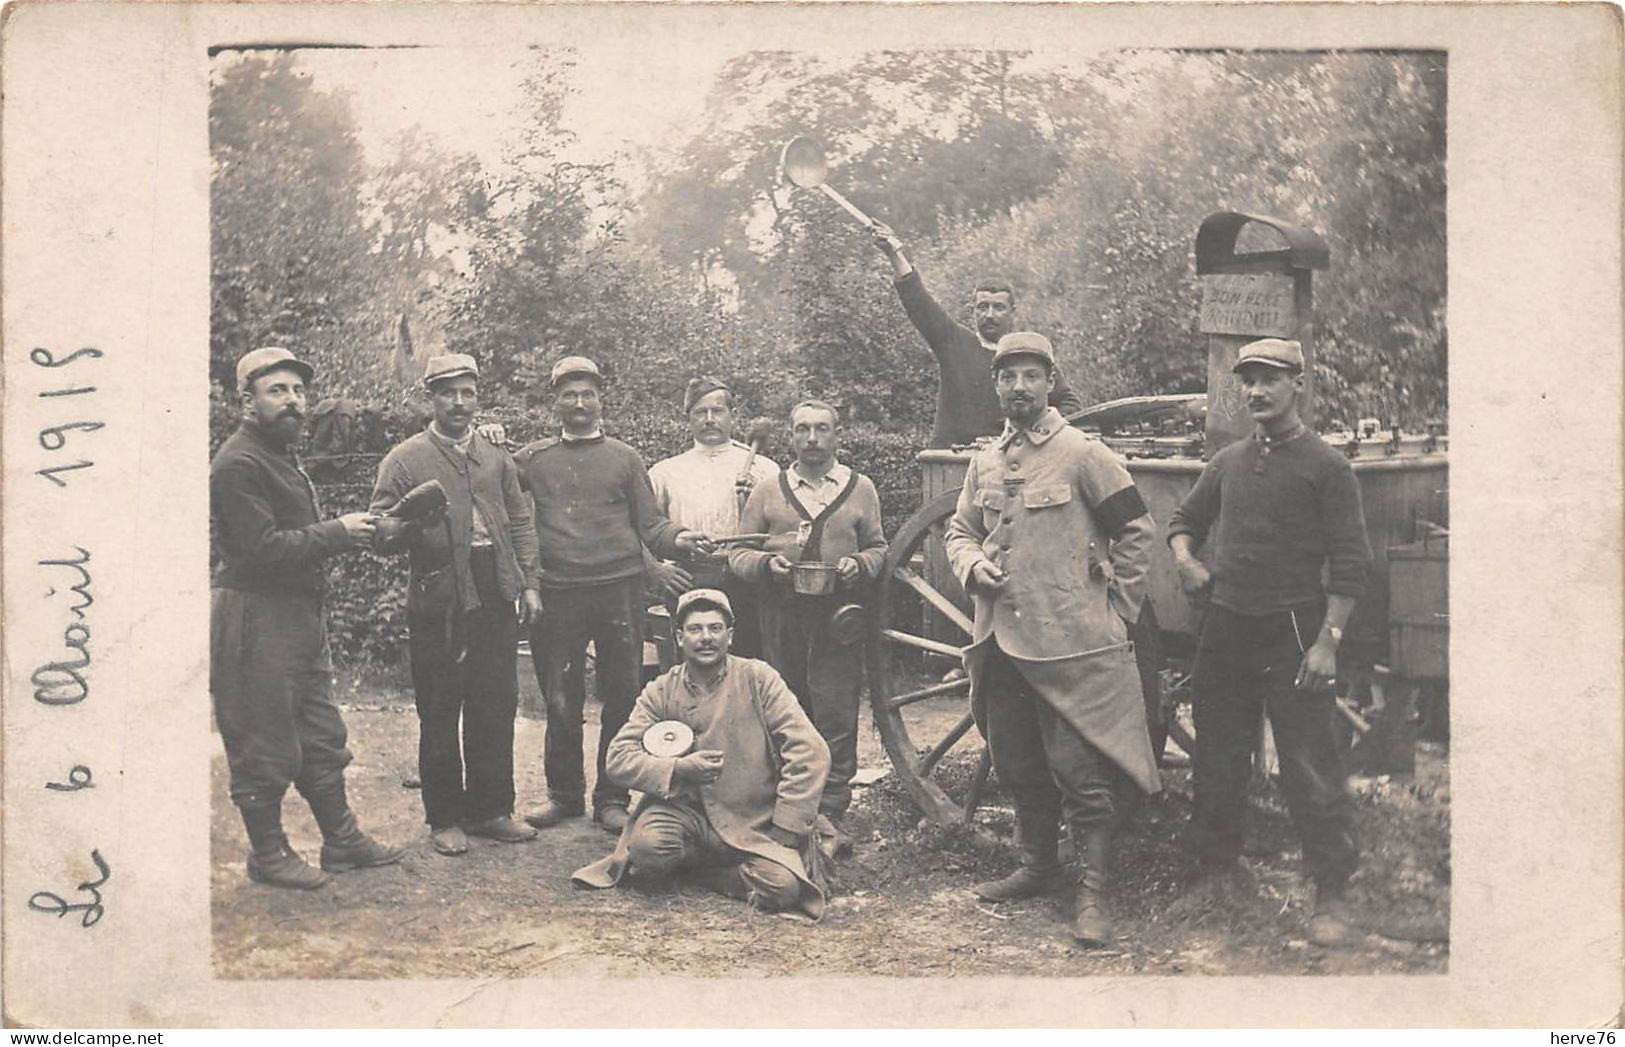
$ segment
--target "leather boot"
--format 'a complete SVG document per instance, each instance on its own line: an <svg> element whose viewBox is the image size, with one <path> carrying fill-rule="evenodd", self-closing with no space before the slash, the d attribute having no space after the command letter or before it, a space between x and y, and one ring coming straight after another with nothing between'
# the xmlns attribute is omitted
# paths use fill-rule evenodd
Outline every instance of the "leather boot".
<svg viewBox="0 0 1625 1047"><path fill-rule="evenodd" d="M1073 935L1078 943L1090 947L1108 946L1112 940L1112 927L1105 910L1104 898L1111 850L1111 833L1108 827L1096 826L1074 831L1081 841L1081 864L1076 877Z"/></svg>
<svg viewBox="0 0 1625 1047"><path fill-rule="evenodd" d="M972 892L982 900L997 902L1035 897L1052 892L1064 883L1064 875L1057 856L1059 829L1057 816L1053 813L1024 812L1018 809L1020 844L1020 865L1013 873L1001 879L975 885Z"/></svg>
<svg viewBox="0 0 1625 1047"><path fill-rule="evenodd" d="M1324 947L1343 947L1351 944L1361 936L1354 928L1354 910L1347 898L1345 884L1337 883L1317 885L1313 912L1307 927L1307 937L1312 943Z"/></svg>
<svg viewBox="0 0 1625 1047"><path fill-rule="evenodd" d="M324 836L320 860L322 869L335 872L393 864L401 860L405 849L385 847L361 831L348 804L342 777L336 782L302 792Z"/></svg>
<svg viewBox="0 0 1625 1047"><path fill-rule="evenodd" d="M273 886L311 890L324 886L329 878L326 874L308 865L288 844L281 825L279 797L276 801L242 802L239 807L251 843L251 851L247 861L247 871L251 880Z"/></svg>

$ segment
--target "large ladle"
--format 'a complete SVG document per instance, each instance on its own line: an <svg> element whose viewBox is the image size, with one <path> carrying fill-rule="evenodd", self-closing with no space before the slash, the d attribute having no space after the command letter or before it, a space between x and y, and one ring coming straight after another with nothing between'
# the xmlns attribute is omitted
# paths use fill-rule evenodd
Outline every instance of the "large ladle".
<svg viewBox="0 0 1625 1047"><path fill-rule="evenodd" d="M878 223L826 183L828 163L822 146L812 138L801 136L786 142L781 155L781 167L786 178L798 188L818 189L865 226L872 228Z"/></svg>

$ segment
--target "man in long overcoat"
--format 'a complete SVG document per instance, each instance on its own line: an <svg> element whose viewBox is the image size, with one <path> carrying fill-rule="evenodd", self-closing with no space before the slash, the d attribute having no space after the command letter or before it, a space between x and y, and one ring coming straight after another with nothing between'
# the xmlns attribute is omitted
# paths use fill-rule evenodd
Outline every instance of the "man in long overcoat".
<svg viewBox="0 0 1625 1047"><path fill-rule="evenodd" d="M1023 863L1012 876L975 888L983 899L1004 900L1044 894L1064 881L1057 854L1059 818L1066 817L1077 849L1075 938L1094 946L1111 940L1102 902L1112 835L1125 808L1125 789L1158 792L1160 783L1146 725L1142 694L1126 623L1136 620L1143 598L1154 526L1126 468L1106 445L1067 425L1046 399L1055 381L1053 350L1045 337L1018 331L1002 338L993 357L994 385L1007 420L1002 436L973 457L945 544L952 569L975 600L974 637L965 657L977 722L990 743L996 775L1015 795Z"/></svg>
<svg viewBox="0 0 1625 1047"><path fill-rule="evenodd" d="M606 771L616 783L644 794L611 855L576 872L572 879L582 887L613 887L629 871L654 880L689 871L715 890L770 910L798 908L817 919L824 910L824 891L815 870L818 858L811 834L830 761L828 748L780 676L767 663L728 654L734 617L727 595L715 589L694 589L680 596L674 621L684 661L645 687L607 753ZM652 755L644 746L645 733L662 721L679 721L693 732L693 748L681 755Z"/></svg>

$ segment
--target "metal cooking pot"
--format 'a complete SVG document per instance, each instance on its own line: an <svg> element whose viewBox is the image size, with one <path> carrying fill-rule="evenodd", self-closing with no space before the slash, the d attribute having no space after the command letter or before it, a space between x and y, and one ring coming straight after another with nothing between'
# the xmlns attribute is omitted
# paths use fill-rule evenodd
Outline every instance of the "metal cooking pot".
<svg viewBox="0 0 1625 1047"><path fill-rule="evenodd" d="M791 574L793 589L798 595L817 596L826 596L834 593L839 574L834 563L810 561L792 563Z"/></svg>

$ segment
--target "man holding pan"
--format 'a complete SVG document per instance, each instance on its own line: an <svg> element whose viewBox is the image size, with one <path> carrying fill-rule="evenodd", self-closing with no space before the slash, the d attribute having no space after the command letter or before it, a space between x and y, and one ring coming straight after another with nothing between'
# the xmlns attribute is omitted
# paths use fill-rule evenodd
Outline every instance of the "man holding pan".
<svg viewBox="0 0 1625 1047"><path fill-rule="evenodd" d="M779 466L758 452L767 433L753 426L748 443L734 440L734 395L725 381L704 375L689 380L684 397L684 410L694 442L690 449L654 464L648 471L658 508L676 525L716 538L740 534L740 514L748 496L756 485L777 481ZM695 586L721 589L728 593L737 616L732 650L739 656L758 657L761 651L758 603L754 590L727 573L727 557L721 553L695 559L675 579L678 591ZM662 568L670 573L675 566L667 564Z"/></svg>
<svg viewBox="0 0 1625 1047"><path fill-rule="evenodd" d="M924 338L939 367L938 396L930 447L965 445L1000 432L1004 420L998 400L988 379L988 369L998 341L1013 330L1016 310L1015 289L1006 281L983 278L973 290L974 330L954 320L925 287L891 227L874 221L871 228L879 247L892 266L896 290L912 323ZM1057 366L1048 400L1064 416L1080 411L1083 406Z"/></svg>
<svg viewBox="0 0 1625 1047"><path fill-rule="evenodd" d="M761 617L764 655L797 695L831 750L831 768L819 807L822 834L833 838L836 852L849 845L838 824L851 802L851 780L857 768L857 735L859 700L863 679L861 598L867 583L878 576L886 551L877 490L871 480L838 460L839 428L836 408L819 400L799 402L790 414L795 461L772 483L755 487L740 518L742 531L769 534L761 549L739 547L730 552L729 567L738 577L765 584Z"/></svg>

